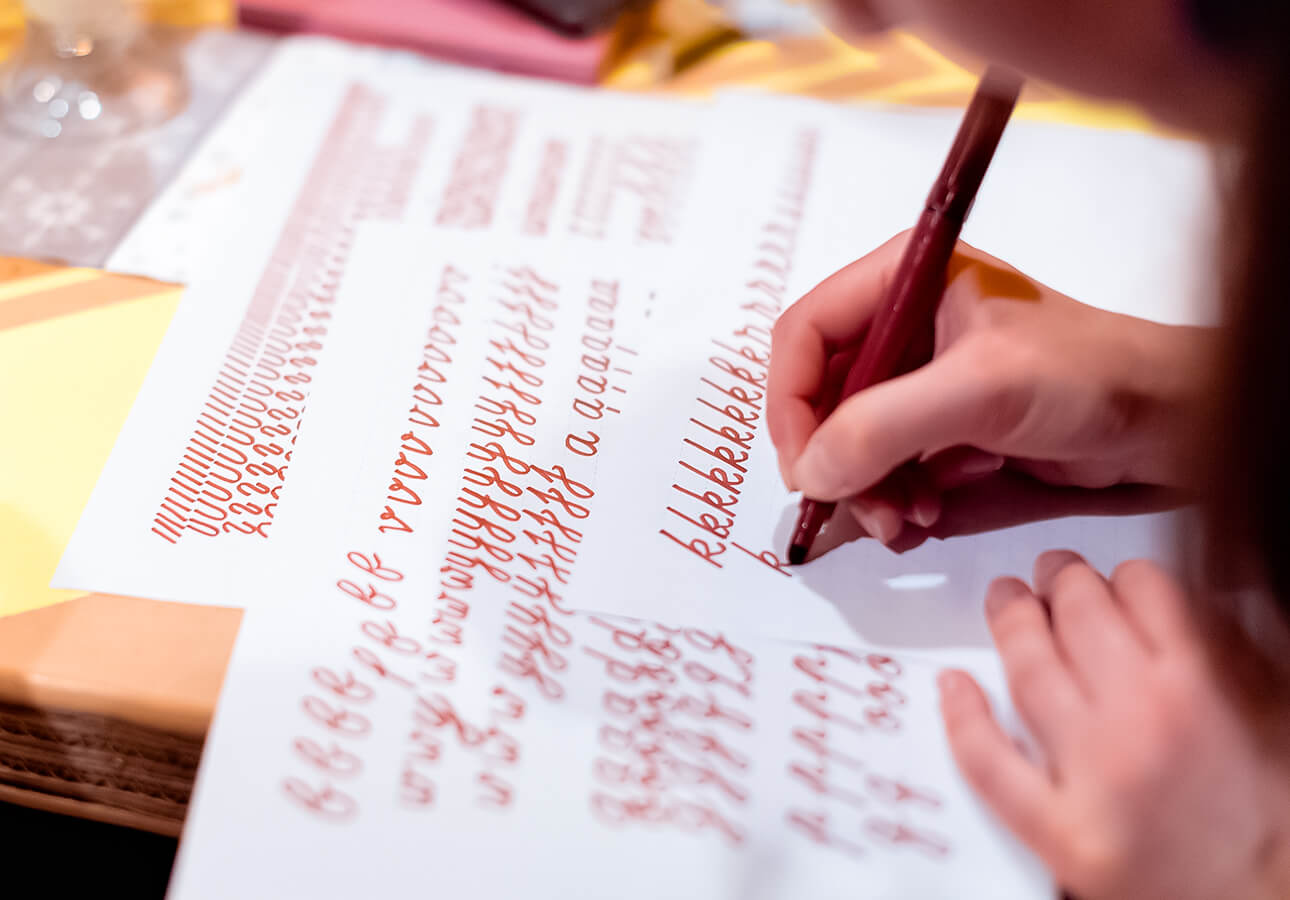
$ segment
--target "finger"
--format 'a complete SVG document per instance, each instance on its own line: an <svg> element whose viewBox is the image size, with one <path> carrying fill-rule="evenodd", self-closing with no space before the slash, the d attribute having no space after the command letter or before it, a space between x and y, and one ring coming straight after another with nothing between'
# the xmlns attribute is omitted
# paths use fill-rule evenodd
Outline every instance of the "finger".
<svg viewBox="0 0 1290 900"><path fill-rule="evenodd" d="M904 482L907 504L904 514L906 520L922 528L929 528L939 519L942 508L941 492L930 475L921 465L908 464L892 474Z"/></svg>
<svg viewBox="0 0 1290 900"><path fill-rule="evenodd" d="M837 405L847 375L859 352L859 344L857 346L836 352L829 358L821 389L813 400L813 418L811 428L817 427L820 420ZM796 459L795 455L792 459L783 452L777 452L777 460L782 480L786 488L794 491L791 474L791 463ZM863 335L857 340L863 342Z"/></svg>
<svg viewBox="0 0 1290 900"><path fill-rule="evenodd" d="M1166 654L1173 648L1189 647L1195 643L1194 629L1187 610L1185 594L1177 581L1156 565L1146 560L1134 560L1120 564L1111 575L1111 585L1116 601L1151 654Z"/></svg>
<svg viewBox="0 0 1290 900"><path fill-rule="evenodd" d="M1049 609L1056 643L1069 668L1088 695L1094 698L1112 696L1122 692L1125 682L1134 678L1134 665L1145 661L1142 645L1135 637L1128 622L1114 601L1109 584L1078 554L1066 549L1042 553L1036 561L1034 580L1036 592Z"/></svg>
<svg viewBox="0 0 1290 900"><path fill-rule="evenodd" d="M932 527L940 518L943 509L942 492L1001 469L1004 458L965 447L948 451L925 463L909 463L893 472L880 483L848 503L852 513L866 532L889 545L903 528L900 524L901 519L924 529Z"/></svg>
<svg viewBox="0 0 1290 900"><path fill-rule="evenodd" d="M967 446L958 446L935 454L923 461L922 466L927 472L932 483L942 492L949 491L985 477L1001 470L1006 462L1005 457Z"/></svg>
<svg viewBox="0 0 1290 900"><path fill-rule="evenodd" d="M1025 583L1015 578L1001 578L990 585L986 600L986 609L991 631L1003 663L1011 694L1019 714L1034 734L1049 758L1059 765L1067 758L1070 750L1069 739L1087 707L1081 693L1060 657L1054 642L1046 612L1039 600Z"/></svg>
<svg viewBox="0 0 1290 900"><path fill-rule="evenodd" d="M847 507L857 522L865 532L885 545L889 544L898 537L903 529L903 515L901 507L887 499L866 495L848 501Z"/></svg>
<svg viewBox="0 0 1290 900"><path fill-rule="evenodd" d="M941 511L940 493L919 465L910 463L896 470L863 494L851 500L848 505L859 524L872 536L890 546L904 530L905 521L927 529L939 518Z"/></svg>
<svg viewBox="0 0 1290 900"><path fill-rule="evenodd" d="M889 545L903 532L905 521L926 530L938 521L943 508L941 490L936 483L936 475L925 470L921 464L911 463L896 470L863 494L848 501L848 507L857 521L868 534Z"/></svg>
<svg viewBox="0 0 1290 900"><path fill-rule="evenodd" d="M941 710L952 754L965 779L1008 829L1046 859L1055 845L1053 811L1056 806L1056 789L1046 774L1026 758L999 725L991 712L987 698L974 680L964 672L949 670L938 676L941 698Z"/></svg>
<svg viewBox="0 0 1290 900"><path fill-rule="evenodd" d="M978 351L966 343L953 347L924 367L866 389L848 398L815 430L791 471L796 487L817 500L833 500L863 492L907 460L924 457L961 444L981 446L988 444L999 418L993 399L997 393L990 373L981 372Z"/></svg>
<svg viewBox="0 0 1290 900"><path fill-rule="evenodd" d="M1033 583L1034 591L1041 600L1045 601L1052 596L1055 580L1062 570L1068 566L1079 564L1088 565L1082 556L1070 550L1052 550L1040 554L1036 560L1033 573Z"/></svg>
<svg viewBox="0 0 1290 900"><path fill-rule="evenodd" d="M776 322L772 337L772 351L767 390L767 421L772 441L790 470L818 423L816 405L823 390L831 352L858 340L885 294L908 238L903 234L830 276L785 311Z"/></svg>

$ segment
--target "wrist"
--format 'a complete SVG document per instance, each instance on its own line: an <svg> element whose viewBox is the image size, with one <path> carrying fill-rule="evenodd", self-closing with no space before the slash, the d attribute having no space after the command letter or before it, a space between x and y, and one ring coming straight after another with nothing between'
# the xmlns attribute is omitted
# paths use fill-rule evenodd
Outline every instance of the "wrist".
<svg viewBox="0 0 1290 900"><path fill-rule="evenodd" d="M1135 319L1124 335L1127 344L1119 389L1135 409L1133 461L1129 468L1134 481L1190 490L1196 487L1209 449L1210 422L1208 416L1218 369L1219 332L1213 328L1167 325Z"/></svg>

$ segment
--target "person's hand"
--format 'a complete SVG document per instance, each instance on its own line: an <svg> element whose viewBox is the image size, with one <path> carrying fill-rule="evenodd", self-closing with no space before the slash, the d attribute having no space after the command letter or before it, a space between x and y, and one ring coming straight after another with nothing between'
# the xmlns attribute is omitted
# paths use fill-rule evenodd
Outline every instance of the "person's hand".
<svg viewBox="0 0 1290 900"><path fill-rule="evenodd" d="M935 346L931 360L921 367L850 397L821 422L818 407L845 372L846 351L856 348L889 284L908 236L904 234L831 276L783 313L774 329L768 389L768 424L786 486L818 501L849 500L848 506L868 533L890 544L907 520L927 528L938 518L940 493L1008 464L1050 484L1098 488L1126 482L1183 487L1197 435L1189 435L1209 379L1213 338L1208 329L1167 326L1091 308L1034 282L994 258L961 243L935 320Z"/></svg>
<svg viewBox="0 0 1290 900"><path fill-rule="evenodd" d="M1032 587L1012 577L995 581L986 599L987 614L1017 710L1044 752L1046 767L1028 760L995 722L983 693L970 676L953 670L941 674L942 711L952 751L965 778L1002 821L1048 865L1062 886L1081 900L1204 900L1290 896L1290 784L1284 762L1260 740L1218 686L1209 659L1185 611L1185 598L1179 586L1153 564L1137 560L1120 566L1108 581L1073 553L1056 550L1038 558Z"/></svg>

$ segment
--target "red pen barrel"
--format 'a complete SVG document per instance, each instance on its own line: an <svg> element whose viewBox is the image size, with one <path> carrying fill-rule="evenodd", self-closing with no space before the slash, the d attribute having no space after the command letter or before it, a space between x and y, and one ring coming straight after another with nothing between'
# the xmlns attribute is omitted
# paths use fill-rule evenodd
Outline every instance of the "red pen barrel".
<svg viewBox="0 0 1290 900"><path fill-rule="evenodd" d="M946 161L901 258L887 297L877 312L858 355L838 396L839 401L902 373L901 367L920 364L911 348L930 347L936 311L946 286L948 268L962 229L1018 97L1022 83L1016 75L993 68L986 73L966 113ZM835 510L836 503L803 499L787 555L792 564L804 563L814 539Z"/></svg>
<svg viewBox="0 0 1290 900"><path fill-rule="evenodd" d="M840 397L844 398L902 373L899 366L908 359L908 348L919 339L921 329L929 329L946 282L946 271L961 230L934 221L943 213L929 210L925 212L902 257L888 303L881 308L871 328L870 335L845 382ZM815 537L833 515L837 504L803 499L789 547L788 560L794 566L804 562Z"/></svg>
<svg viewBox="0 0 1290 900"><path fill-rule="evenodd" d="M957 227L937 221L944 214L931 210L925 211L906 248L892 283L893 287L886 303L880 307L855 365L848 374L841 395L842 399L900 374L901 363L908 357L908 349L922 330L931 331L936 310L946 287L947 269L961 232L961 222Z"/></svg>

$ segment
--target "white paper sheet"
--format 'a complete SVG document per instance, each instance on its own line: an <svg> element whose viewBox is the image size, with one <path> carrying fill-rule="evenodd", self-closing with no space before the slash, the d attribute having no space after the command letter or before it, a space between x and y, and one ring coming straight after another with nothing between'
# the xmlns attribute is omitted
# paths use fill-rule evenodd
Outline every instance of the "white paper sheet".
<svg viewBox="0 0 1290 900"><path fill-rule="evenodd" d="M307 41L289 44L225 122L122 252L149 259L166 256L172 223L187 244L209 248L191 255L199 268L54 581L63 585L116 584L122 593L222 604L237 595L237 578L273 559L289 508L304 492L291 486L304 457L330 448L298 442L299 430L341 332L331 321L345 303L337 298L358 222L385 222L484 239L521 239L552 254L608 256L621 251L664 259L697 223L689 221L698 163L712 134L702 110L689 104L597 94L430 67L392 56L372 75L372 56L331 42ZM227 158L237 175L226 213L187 215L187 195ZM377 343L367 350L389 359Z"/></svg>
<svg viewBox="0 0 1290 900"><path fill-rule="evenodd" d="M798 502L783 489L763 419L769 330L776 312L830 273L900 230L920 203L958 120L943 113L873 112L784 99L739 96L726 104L732 132L749 119L773 119L790 140L759 148L768 157L780 148L773 191L744 195L744 208L723 236L733 262L694 270L669 286L642 358L652 365L649 390L625 425L627 451L602 457L599 478L613 490L614 527L592 532L582 590L606 611L717 624L746 621L766 634L829 642L841 634L884 647L920 649L990 645L980 604L990 580L1004 574L1029 575L1036 554L1048 548L1073 547L1105 571L1135 556L1168 561L1173 557L1175 520L1149 494L1040 491L1019 480L996 480L953 496L944 520L922 539L912 532L897 554L870 541L855 542L796 570L781 566ZM1181 143L1017 122L1010 128L969 225L969 240L1068 293L1104 308L1164 321L1205 322L1208 312L1196 285L1205 281L1206 256L1194 250L1207 205L1205 161L1198 148Z"/></svg>
<svg viewBox="0 0 1290 900"><path fill-rule="evenodd" d="M742 639L725 632L557 613L486 583L471 597L461 645L446 647L427 637L438 583L402 569L398 583L374 582L399 608L370 614L336 588L337 578L369 582L372 554L310 558L316 575L292 574L283 587L292 601L248 611L204 757L169 894L171 898L421 896L564 898L910 898L987 896L995 900L1052 897L1052 884L1037 862L1003 834L954 773L936 711L933 664L919 658ZM517 675L523 655L540 657L538 677ZM387 570L403 563L382 555Z"/></svg>
<svg viewBox="0 0 1290 900"><path fill-rule="evenodd" d="M1087 509L1067 496L1044 508L1001 508L947 522L947 533L971 532L897 555L863 541L789 576L757 561L765 551L780 552L793 504L777 482L770 443L760 427L751 428L739 513L720 569L671 543L702 540L702 498L677 496L676 484L697 493L693 442L734 421L708 406L724 385L708 385L714 339L759 355L774 312L841 265L907 225L957 125L954 113L878 112L780 98L737 96L711 107L599 94L469 73L311 40L289 44L129 242L136 257L163 258L172 219L190 246L220 247L184 303L56 577L57 585L202 602L237 603L240 581L314 526L319 488L298 486L311 465L343 478L335 446L298 430L331 370L341 391L365 370L373 379L405 377L389 367L397 359L377 333L343 364L332 359L337 341L355 340L329 321L347 305L337 294L359 221L528 242L551 257L649 255L657 308L633 415L611 416L633 434L623 450L598 458L620 526L589 537L604 543L585 579L605 610L722 623L745 618L768 634L829 641L845 634L895 648L986 644L978 606L987 580L1002 572L1026 572L1035 553L1048 546L1073 546L1106 567L1134 555L1161 555L1171 543L1167 518L1071 516ZM1058 287L1097 305L1172 321L1204 317L1189 288L1205 265L1189 234L1205 210L1203 161L1195 148L1177 143L1015 122L1009 130L967 237ZM223 159L232 166L237 218L180 214ZM1039 521L981 536L974 533L1038 517ZM667 589L682 582L705 600Z"/></svg>
<svg viewBox="0 0 1290 900"><path fill-rule="evenodd" d="M269 63L233 105L178 176L129 233L106 264L112 270L189 284L229 260L223 244L258 226L274 239L303 216L310 199L323 194L334 224L373 219L428 224L447 229L600 239L639 215L645 240L658 239L663 199L683 200L656 170L665 162L684 170L687 161L674 158L691 154L703 111L697 104L585 89L430 62L423 57L313 37L283 39ZM311 242L329 246L330 233L322 233ZM356 204L354 193L366 195L366 204Z"/></svg>
<svg viewBox="0 0 1290 900"><path fill-rule="evenodd" d="M729 628L697 628L573 612L592 533L622 525L594 458L569 451L566 438L582 425L558 387L585 376L584 338L612 334L611 371L626 422L641 386L635 346L655 305L630 262L602 259L545 264L507 246L440 240L387 225L361 225L341 297L366 296L339 325L332 384L321 381L301 437L332 448L296 474L312 489L292 513L314 522L308 541L284 548L245 594L248 609L211 733L172 885L171 897L419 895L643 898L936 897L970 882L1000 900L1052 896L1047 874L990 819L955 775L936 712L935 672L946 661L969 666L1000 699L998 666L989 654L960 652L927 657L773 642ZM493 384L496 360L517 359L530 355L513 373L533 396L506 401ZM407 382L434 385L433 421L408 419ZM393 379L369 357L377 339L398 370L416 374L431 351L434 380ZM612 418L600 429L600 453L625 453L624 432ZM470 349L514 339L518 347L472 359ZM580 327L562 329L553 319L572 306ZM480 408L497 399L515 404L504 416ZM405 485L391 494L391 470Z"/></svg>

